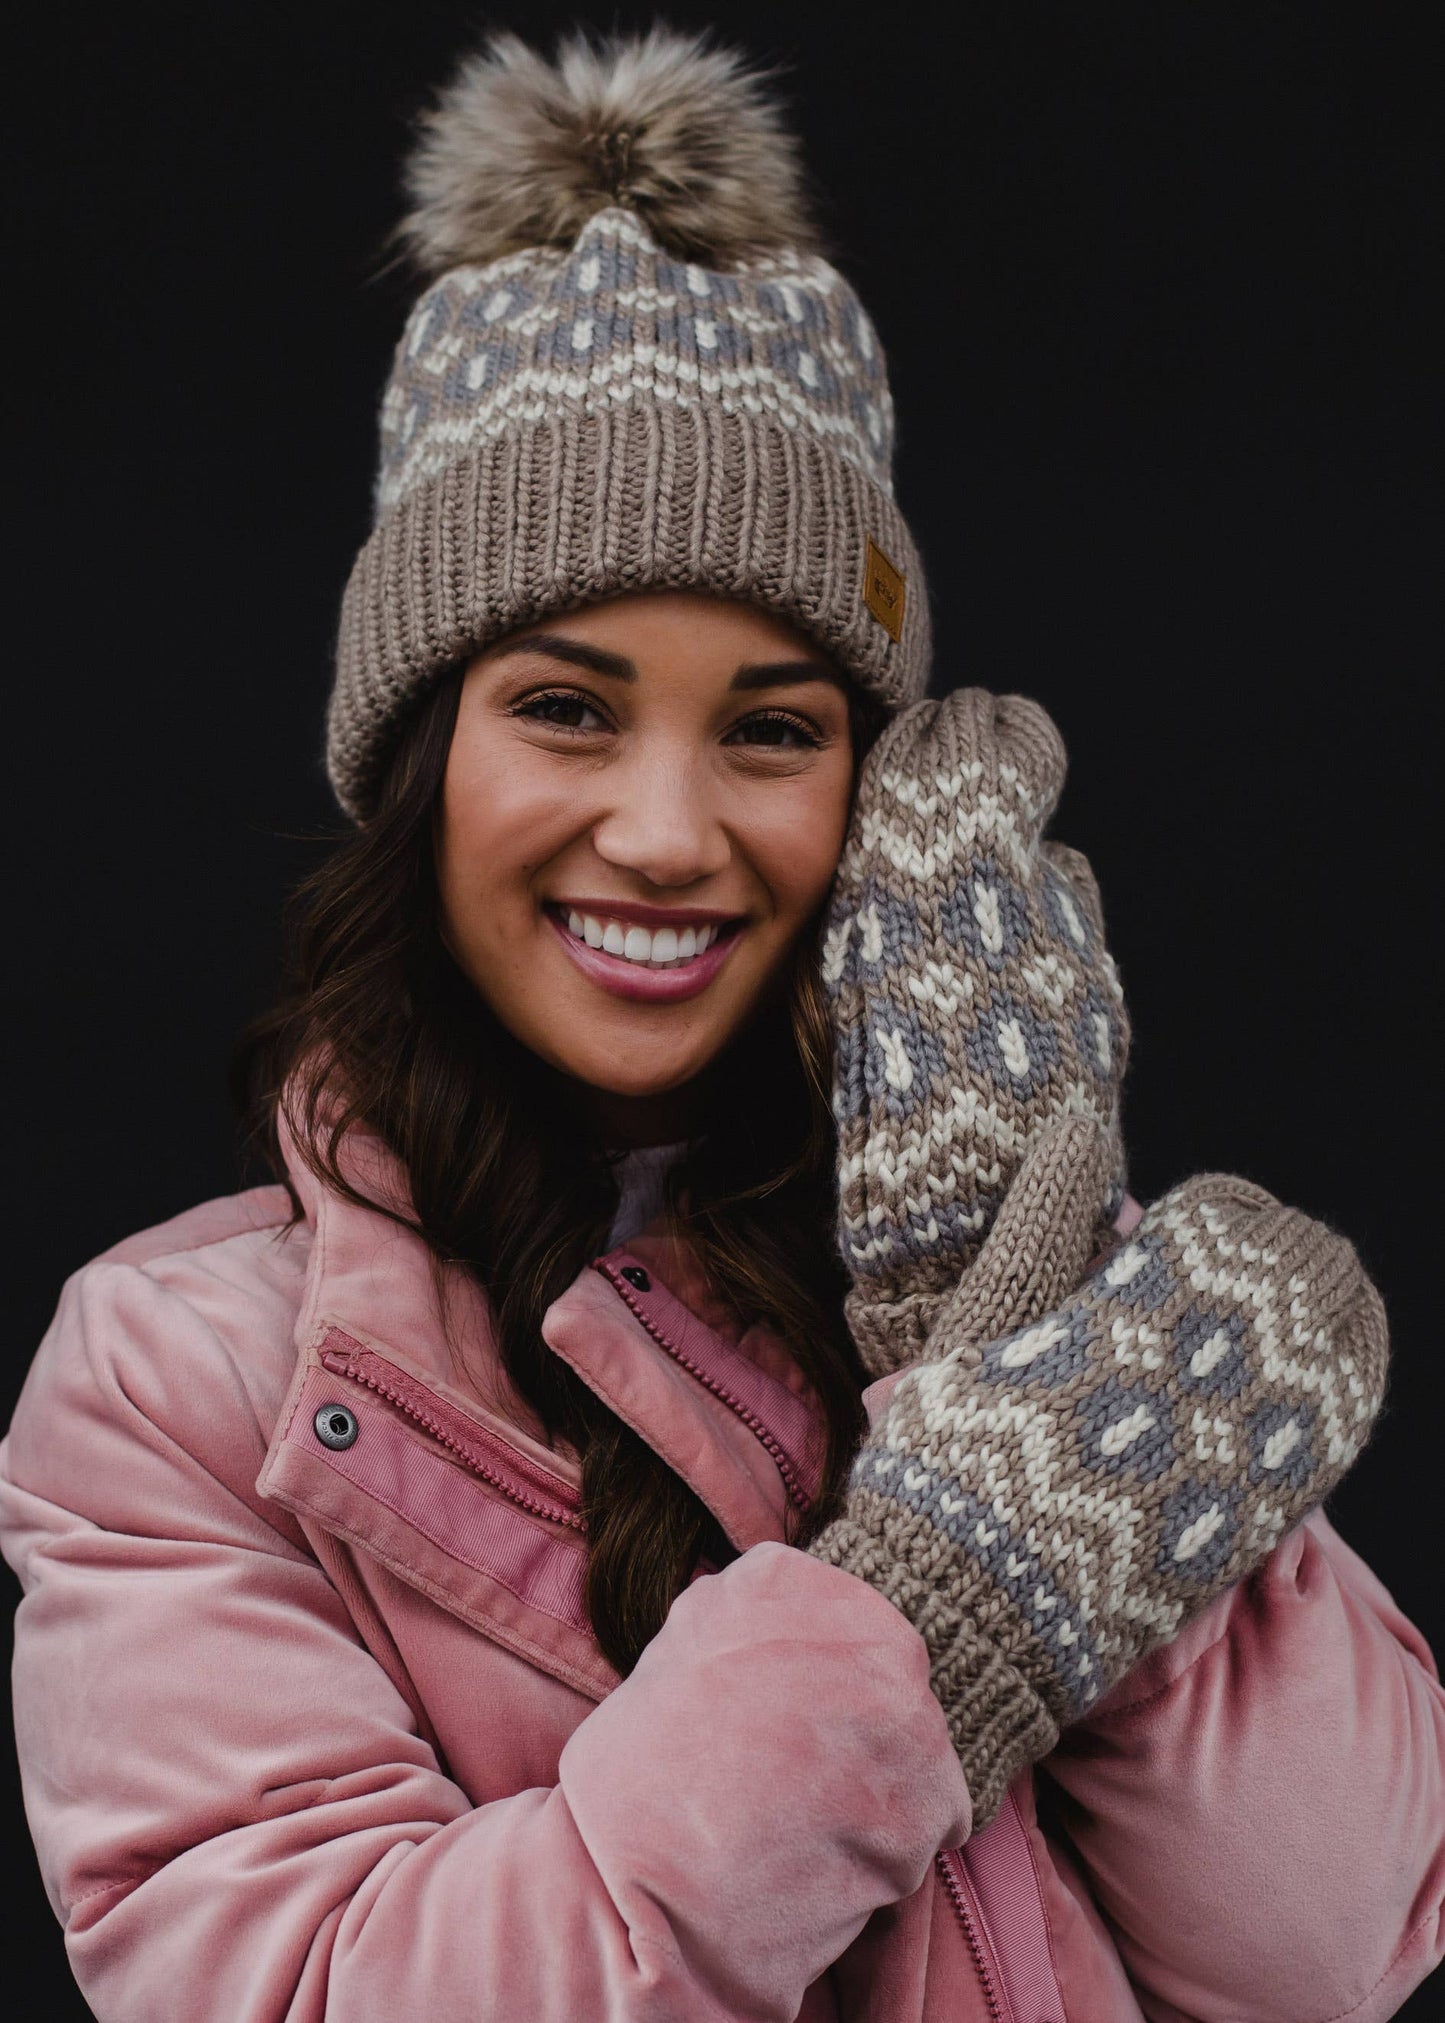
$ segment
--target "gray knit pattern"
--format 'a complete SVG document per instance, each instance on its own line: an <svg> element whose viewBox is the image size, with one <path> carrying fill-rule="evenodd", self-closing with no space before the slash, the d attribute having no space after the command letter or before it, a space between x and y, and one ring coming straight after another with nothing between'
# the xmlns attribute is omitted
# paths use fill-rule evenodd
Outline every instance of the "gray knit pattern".
<svg viewBox="0 0 1445 2023"><path fill-rule="evenodd" d="M877 334L852 288L826 261L783 251L729 273L681 261L655 245L637 214L615 205L593 215L570 250L525 250L481 267L454 267L425 291L412 310L382 403L376 503L378 515L475 445L524 422L544 420L561 402L596 411L648 402L768 417L829 443L885 492L891 491L894 412Z"/></svg>
<svg viewBox="0 0 1445 2023"><path fill-rule="evenodd" d="M1109 1169L1096 1209L1105 1225L1122 1205L1125 1175L1118 1106L1130 1032L1116 968L1106 947L1098 887L1082 854L1042 836L1064 782L1066 760L1062 739L1044 709L1026 698L965 689L905 709L882 733L865 764L825 928L822 963L835 1037L834 1108L839 1137L839 1239L852 1284L846 1312L865 1365L876 1377L915 1359L947 1296L976 1255L1030 1144L1056 1119L1072 1114L1097 1119L1109 1141Z"/></svg>
<svg viewBox="0 0 1445 2023"><path fill-rule="evenodd" d="M982 1344L945 1322L925 1346L925 1360L903 1376L854 1466L845 1511L809 1549L870 1582L916 1624L929 1649L932 1680L969 1782L976 1831L994 1816L1011 1781L1147 1653L1263 1561L1285 1532L1325 1498L1361 1451L1384 1400L1388 1336L1381 1302L1348 1241L1240 1179L1201 1175L1152 1205L1132 1237L1049 1314Z"/></svg>
<svg viewBox="0 0 1445 2023"><path fill-rule="evenodd" d="M612 594L648 588L695 588L756 603L799 625L885 703L896 706L922 693L931 652L923 568L891 493L893 414L880 341L854 291L825 260L782 251L728 272L684 262L660 249L633 212L615 205L592 216L570 249L537 249L445 273L418 299L399 343L382 403L374 530L354 567L343 602L328 732L328 768L341 803L357 817L368 813L407 709L432 679L514 627ZM907 590L898 637L863 599L869 540L903 576Z"/></svg>

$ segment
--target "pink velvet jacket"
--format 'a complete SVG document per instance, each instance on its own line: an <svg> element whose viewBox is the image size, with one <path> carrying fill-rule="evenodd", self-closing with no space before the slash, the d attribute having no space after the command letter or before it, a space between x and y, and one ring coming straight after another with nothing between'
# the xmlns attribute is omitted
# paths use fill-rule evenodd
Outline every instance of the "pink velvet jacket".
<svg viewBox="0 0 1445 2023"><path fill-rule="evenodd" d="M672 2019L887 2023L1323 2023L1388 2018L1445 1952L1445 1699L1428 1646L1321 1513L1069 1731L979 1835L915 1630L865 1584L782 1543L786 1518L817 1486L820 1429L797 1372L761 1330L737 1337L666 1247L641 1239L584 1273L547 1314L546 1339L700 1494L742 1556L693 1580L631 1677L619 1684L584 1613L576 1457L549 1449L496 1362L480 1302L453 1283L445 1332L426 1252L384 1215L355 1208L298 1172L307 1220L291 1230L279 1187L206 1204L109 1252L70 1280L0 1453L0 1543L22 1579L14 1689L25 1797L47 1887L79 1982L101 2023L672 2023ZM374 1147L357 1152L375 1187L396 1184Z"/></svg>

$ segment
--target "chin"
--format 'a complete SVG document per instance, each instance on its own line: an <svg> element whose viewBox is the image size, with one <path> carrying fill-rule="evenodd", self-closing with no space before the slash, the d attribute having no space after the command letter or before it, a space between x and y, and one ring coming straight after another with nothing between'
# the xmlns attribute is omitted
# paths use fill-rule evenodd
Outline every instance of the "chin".
<svg viewBox="0 0 1445 2023"><path fill-rule="evenodd" d="M602 1094L623 1099L644 1099L664 1097L682 1089L701 1073L707 1062L689 1060L673 1067L660 1069L655 1061L638 1063L636 1073L630 1073L614 1059L609 1061L567 1062L559 1063L567 1074Z"/></svg>

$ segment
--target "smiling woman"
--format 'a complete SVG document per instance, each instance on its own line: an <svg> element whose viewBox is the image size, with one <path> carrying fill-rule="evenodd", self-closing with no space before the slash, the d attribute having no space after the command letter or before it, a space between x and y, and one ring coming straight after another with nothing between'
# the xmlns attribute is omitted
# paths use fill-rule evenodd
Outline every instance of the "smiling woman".
<svg viewBox="0 0 1445 2023"><path fill-rule="evenodd" d="M1441 1953L1438 1842L1445 1704L1424 1642L1319 1508L1374 1427L1388 1366L1383 1309L1349 1242L1242 1179L1199 1175L1144 1208L1127 1198L1120 1100L1131 1030L1090 864L1047 832L1065 778L1063 740L1038 704L969 687L930 701L927 586L892 488L892 408L878 335L850 285L816 250L793 141L763 80L727 51L664 32L540 55L503 36L466 61L421 125L401 236L423 275L383 396L375 523L345 587L328 728L328 775L352 823L296 897L285 995L242 1044L237 1088L275 1179L133 1236L70 1280L0 1453L0 1537L26 1588L15 1639L16 1726L34 1837L77 1975L100 2023L396 2023L399 2018L827 2023L1140 2023L1148 2016L1380 2020Z"/></svg>
<svg viewBox="0 0 1445 2023"><path fill-rule="evenodd" d="M534 1053L586 1089L631 1097L673 1096L668 1135L679 1136L687 1118L689 1085L714 1061L780 976L787 956L827 896L846 824L854 769L850 707L844 680L814 646L770 614L686 591L626 596L502 640L468 666L446 769L438 839L438 874L448 947L494 1013ZM656 1107L626 1138L656 1127ZM624 1111L609 1105L614 1129L625 1131Z"/></svg>

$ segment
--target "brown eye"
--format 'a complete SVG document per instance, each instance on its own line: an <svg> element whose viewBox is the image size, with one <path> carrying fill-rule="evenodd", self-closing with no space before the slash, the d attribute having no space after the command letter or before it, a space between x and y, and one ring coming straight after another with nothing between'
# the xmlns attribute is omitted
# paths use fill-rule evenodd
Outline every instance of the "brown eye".
<svg viewBox="0 0 1445 2023"><path fill-rule="evenodd" d="M551 691L525 699L512 713L532 721L544 723L557 728L573 730L592 730L606 727L594 704L582 694L572 691Z"/></svg>
<svg viewBox="0 0 1445 2023"><path fill-rule="evenodd" d="M736 726L730 736L733 741L756 747L788 750L815 749L823 742L817 731L803 720L781 712L764 712L748 717Z"/></svg>

